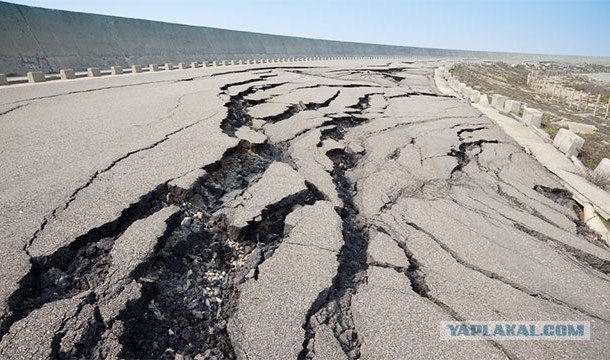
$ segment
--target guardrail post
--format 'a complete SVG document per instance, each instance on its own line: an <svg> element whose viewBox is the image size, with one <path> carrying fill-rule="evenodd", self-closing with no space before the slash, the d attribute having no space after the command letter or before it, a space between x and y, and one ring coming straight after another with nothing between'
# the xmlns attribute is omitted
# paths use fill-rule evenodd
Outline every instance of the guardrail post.
<svg viewBox="0 0 610 360"><path fill-rule="evenodd" d="M28 82L33 83L43 82L46 81L46 77L45 77L44 73L43 73L39 71L35 71L31 72L28 72L27 74Z"/></svg>
<svg viewBox="0 0 610 360"><path fill-rule="evenodd" d="M76 78L74 70L70 69L61 69L60 72L60 76L62 80L74 79Z"/></svg>
<svg viewBox="0 0 610 360"><path fill-rule="evenodd" d="M101 76L101 73L99 68L93 67L87 69L87 76L90 77L97 77Z"/></svg>

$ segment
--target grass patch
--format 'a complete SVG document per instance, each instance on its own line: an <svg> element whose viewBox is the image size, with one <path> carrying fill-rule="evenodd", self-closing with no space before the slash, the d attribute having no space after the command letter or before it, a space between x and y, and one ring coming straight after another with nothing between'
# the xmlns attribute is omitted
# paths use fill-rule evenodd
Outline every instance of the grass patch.
<svg viewBox="0 0 610 360"><path fill-rule="evenodd" d="M604 142L608 142L610 139L608 135L601 133L595 133L593 134L579 135L585 139L585 143L579 157L584 164L590 169L594 169L600 163L603 158L610 158L610 146L607 146Z"/></svg>
<svg viewBox="0 0 610 360"><path fill-rule="evenodd" d="M543 113L543 116L541 122L541 127L543 131L544 131L553 139L559 130L560 129L565 127L560 126L552 122L552 118L550 114L548 113Z"/></svg>

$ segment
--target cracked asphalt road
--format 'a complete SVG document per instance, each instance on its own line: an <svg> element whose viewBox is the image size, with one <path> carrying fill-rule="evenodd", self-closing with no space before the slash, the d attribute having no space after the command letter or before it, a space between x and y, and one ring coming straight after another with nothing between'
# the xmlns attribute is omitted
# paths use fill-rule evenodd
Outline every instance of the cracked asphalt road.
<svg viewBox="0 0 610 360"><path fill-rule="evenodd" d="M432 77L436 62L384 64L357 61L310 66L267 66L200 69L8 87L0 90L0 161L3 169L0 178L0 359L100 358L237 359L356 359L489 358L534 359L571 358L606 359L610 348L610 252L590 242L568 199L551 195L560 183L485 116L458 99L438 94ZM591 321L591 341L443 341L439 335L439 322L455 320Z"/></svg>

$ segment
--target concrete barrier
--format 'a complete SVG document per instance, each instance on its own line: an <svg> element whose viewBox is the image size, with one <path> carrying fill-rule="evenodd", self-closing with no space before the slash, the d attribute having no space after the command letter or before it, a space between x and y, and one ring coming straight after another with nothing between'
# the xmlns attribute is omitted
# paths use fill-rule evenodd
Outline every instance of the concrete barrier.
<svg viewBox="0 0 610 360"><path fill-rule="evenodd" d="M212 61L211 66L215 66L214 67L218 66L218 62L216 61Z"/></svg>
<svg viewBox="0 0 610 360"><path fill-rule="evenodd" d="M521 102L514 100L506 99L504 107L503 112L508 113L510 113L519 114L519 113L521 109Z"/></svg>
<svg viewBox="0 0 610 360"><path fill-rule="evenodd" d="M123 70L121 66L111 66L111 74L114 75L119 75L123 74Z"/></svg>
<svg viewBox="0 0 610 360"><path fill-rule="evenodd" d="M165 66L165 70L168 71L174 70L174 65L171 63L166 63Z"/></svg>
<svg viewBox="0 0 610 360"><path fill-rule="evenodd" d="M142 66L140 65L132 65L131 68L131 73L141 73L142 71Z"/></svg>
<svg viewBox="0 0 610 360"><path fill-rule="evenodd" d="M191 64L191 68L196 69L194 68L199 68L200 66L198 62L192 62Z"/></svg>
<svg viewBox="0 0 610 360"><path fill-rule="evenodd" d="M577 156L582 148L584 144L584 139L577 135L571 131L566 129L560 129L556 135L553 141L553 146L558 149L568 157Z"/></svg>
<svg viewBox="0 0 610 360"><path fill-rule="evenodd" d="M4 85L8 85L8 82L6 77L5 74L0 74L0 86Z"/></svg>
<svg viewBox="0 0 610 360"><path fill-rule="evenodd" d="M181 70L186 70L188 68L186 64L187 63L181 62L178 64L178 68Z"/></svg>
<svg viewBox="0 0 610 360"><path fill-rule="evenodd" d="M463 93L467 86L465 83L458 83L458 86L457 87L459 92L463 94Z"/></svg>
<svg viewBox="0 0 610 360"><path fill-rule="evenodd" d="M159 65L157 64L150 64L149 67L149 71L151 72L155 72L159 71Z"/></svg>
<svg viewBox="0 0 610 360"><path fill-rule="evenodd" d="M101 76L101 74L100 69L95 67L90 67L92 68L87 68L87 76L90 77L97 77Z"/></svg>
<svg viewBox="0 0 610 360"><path fill-rule="evenodd" d="M543 114L540 110L531 108L525 108L523 114L522 119L525 124L531 126L538 128L540 128L543 115Z"/></svg>
<svg viewBox="0 0 610 360"><path fill-rule="evenodd" d="M64 69L60 70L60 77L62 80L75 79L76 77L75 71L72 69Z"/></svg>
<svg viewBox="0 0 610 360"><path fill-rule="evenodd" d="M600 216L595 209L590 203L585 203L583 207L583 217L585 224L593 230L606 236L606 242L609 242L607 235L610 231L610 223L605 219Z"/></svg>
<svg viewBox="0 0 610 360"><path fill-rule="evenodd" d="M310 56L330 57L334 53L342 53L354 59L363 53L374 55L368 58L381 59L390 56L420 56L437 58L443 56L491 59L518 59L522 61L547 59L556 61L559 57L522 54L513 54L406 47L322 40L272 35L133 19L39 8L0 2L0 22L3 26L0 36L0 69L3 73L24 75L28 71L59 72L63 67L81 71L88 67L104 68L111 64L127 68L132 65L183 61L189 63L207 57L211 59L231 56L236 58L267 57L287 57L306 53ZM608 63L606 58L565 57L570 62Z"/></svg>
<svg viewBox="0 0 610 360"><path fill-rule="evenodd" d="M604 178L610 180L610 159L606 158L603 158L593 172L594 177L597 177L601 179Z"/></svg>
<svg viewBox="0 0 610 360"><path fill-rule="evenodd" d="M40 71L30 71L32 72L28 72L27 75L28 82L33 83L43 82L47 80L46 79L45 74Z"/></svg>
<svg viewBox="0 0 610 360"><path fill-rule="evenodd" d="M472 103L479 103L480 101L480 92L476 90L472 90L469 98Z"/></svg>
<svg viewBox="0 0 610 360"><path fill-rule="evenodd" d="M479 104L486 106L488 106L490 105L488 97L486 94L481 94Z"/></svg>
<svg viewBox="0 0 610 360"><path fill-rule="evenodd" d="M498 94L493 94L492 97L491 106L497 109L498 110L503 111L504 109L505 103L507 99L506 97Z"/></svg>

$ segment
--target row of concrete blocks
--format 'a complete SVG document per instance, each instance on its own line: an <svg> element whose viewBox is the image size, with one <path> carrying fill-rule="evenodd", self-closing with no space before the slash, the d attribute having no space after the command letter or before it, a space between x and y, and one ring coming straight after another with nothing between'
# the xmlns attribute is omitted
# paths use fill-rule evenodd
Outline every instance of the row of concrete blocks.
<svg viewBox="0 0 610 360"><path fill-rule="evenodd" d="M477 90L468 87L465 83L461 83L456 79L447 71L445 71L445 75L448 80L449 85L457 92L462 94L466 99L473 103L491 106L504 113L509 114L521 115L521 120L527 125L540 128L543 115L543 113L539 110L532 108L523 107L523 113L521 114L523 104L519 101L508 99L507 97L497 94L491 96L491 103L487 95L481 93Z"/></svg>
<svg viewBox="0 0 610 360"><path fill-rule="evenodd" d="M295 62L302 61L318 61L341 60L376 59L384 57L299 57L295 58L284 58L256 59L202 62L193 62L189 64L183 63L179 63L177 67L182 70L186 69L215 66L242 65L270 63ZM176 69L175 65L171 63L167 63L162 66L155 64L150 64L148 68L144 68L140 65L131 65L131 73L140 73L145 71L154 72L159 71L163 69L167 71ZM45 82L47 78L43 72L37 71L27 72L28 82L33 83ZM60 77L62 80L75 79L76 75L75 71L71 69L62 69L60 72ZM87 68L87 77L98 77L102 75L101 70L95 67ZM122 66L112 66L109 71L113 75L119 75L124 73ZM8 80L4 74L0 74L0 85L9 85Z"/></svg>
<svg viewBox="0 0 610 360"><path fill-rule="evenodd" d="M567 129L560 129L553 140L553 146L570 158L579 154L584 144L585 140L574 132ZM504 96L496 94L492 96L492 101L491 106L503 112L509 114L519 114L521 111L522 102L508 99ZM537 109L524 107L521 119L525 125L531 126L535 128L540 128L543 116L543 112Z"/></svg>
<svg viewBox="0 0 610 360"><path fill-rule="evenodd" d="M451 88L462 95L471 102L492 107L503 113L508 114L521 115L520 119L525 125L540 129L544 112L534 108L528 108L518 101L509 99L505 96L497 94L492 95L490 104L487 95L483 94L478 91L468 87L465 83L461 83L456 79L445 69L443 75L448 82ZM568 129L560 129L553 140L553 145L568 157L577 156L581 150L584 144L584 139ZM610 166L610 160L603 166ZM523 112L521 112L523 106Z"/></svg>

